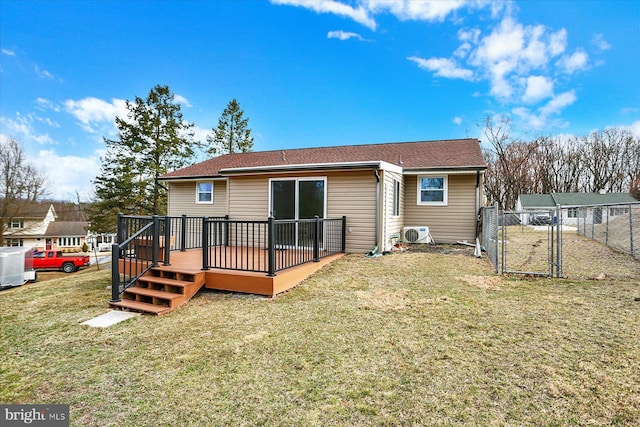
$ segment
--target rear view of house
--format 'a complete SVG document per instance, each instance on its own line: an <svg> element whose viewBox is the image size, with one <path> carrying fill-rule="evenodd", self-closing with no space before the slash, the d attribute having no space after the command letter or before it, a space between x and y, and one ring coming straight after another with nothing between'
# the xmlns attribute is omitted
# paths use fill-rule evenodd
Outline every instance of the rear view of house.
<svg viewBox="0 0 640 427"><path fill-rule="evenodd" d="M460 240L475 240L477 213L483 202L483 175L486 168L477 138L452 140L394 143L281 150L224 155L169 173L161 178L169 187L168 216L183 215L217 217L228 215L229 219L240 220L264 219L272 215L276 219L332 218L346 217L346 251L357 253L380 252L390 249L398 235L406 239L423 238L425 228L437 243L453 243Z"/></svg>

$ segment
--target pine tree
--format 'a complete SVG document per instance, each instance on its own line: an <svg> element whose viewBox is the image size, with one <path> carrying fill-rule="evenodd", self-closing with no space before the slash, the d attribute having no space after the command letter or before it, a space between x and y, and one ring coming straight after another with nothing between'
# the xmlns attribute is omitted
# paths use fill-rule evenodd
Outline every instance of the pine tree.
<svg viewBox="0 0 640 427"><path fill-rule="evenodd" d="M211 144L207 152L213 156L224 154L228 154L253 151L253 137L250 136L251 130L247 128L249 118L243 118L244 112L235 98L230 101L219 119L218 127L212 130L213 134L206 137L207 141Z"/></svg>
<svg viewBox="0 0 640 427"><path fill-rule="evenodd" d="M119 133L117 139L112 140L104 138L107 150L102 160L101 172L94 182L95 186L96 199L90 211L90 217L93 231L101 232L114 231L117 213L141 215L162 214L166 213L166 191L157 180L160 176L170 171L187 165L194 156L194 148L198 145L193 140L193 125L184 121L179 104L174 103L174 96L167 86L156 85L145 99L136 97L134 102L126 102L127 118L116 117L115 122Z"/></svg>

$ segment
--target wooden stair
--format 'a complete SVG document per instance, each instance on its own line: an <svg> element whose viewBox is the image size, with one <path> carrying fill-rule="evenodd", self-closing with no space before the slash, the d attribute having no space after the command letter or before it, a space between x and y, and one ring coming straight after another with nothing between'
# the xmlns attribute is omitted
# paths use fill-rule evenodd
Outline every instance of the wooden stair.
<svg viewBox="0 0 640 427"><path fill-rule="evenodd" d="M124 291L119 302L110 302L110 306L116 309L135 311L149 314L162 315L174 310L193 297L205 283L205 272L183 271L169 267L157 267L152 269L143 276L138 279L136 283Z"/></svg>

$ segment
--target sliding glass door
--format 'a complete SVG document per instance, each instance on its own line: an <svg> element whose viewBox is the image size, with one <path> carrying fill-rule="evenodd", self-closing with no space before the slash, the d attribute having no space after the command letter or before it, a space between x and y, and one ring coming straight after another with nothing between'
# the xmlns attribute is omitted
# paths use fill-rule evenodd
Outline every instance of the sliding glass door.
<svg viewBox="0 0 640 427"><path fill-rule="evenodd" d="M276 179L270 180L271 212L275 219L313 219L316 215L325 219L326 183L326 178L298 178L296 179ZM297 225L282 224L276 231L276 244L283 246L313 246L313 229L311 224Z"/></svg>

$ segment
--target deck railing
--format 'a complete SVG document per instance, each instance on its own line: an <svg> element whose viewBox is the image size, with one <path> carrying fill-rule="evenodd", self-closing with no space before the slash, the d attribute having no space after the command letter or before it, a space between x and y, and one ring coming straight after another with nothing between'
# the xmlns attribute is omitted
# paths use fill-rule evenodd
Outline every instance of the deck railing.
<svg viewBox="0 0 640 427"><path fill-rule="evenodd" d="M346 217L335 219L326 219L317 217L313 219L285 220L277 220L270 218L264 221L204 219L202 235L208 240L203 241L203 269L216 268L268 273L272 277L279 271L309 262L318 261L324 257L345 251Z"/></svg>
<svg viewBox="0 0 640 427"><path fill-rule="evenodd" d="M112 302L119 301L119 295L145 273L160 264L171 265L171 252L202 248L202 270L214 268L258 272L273 276L279 271L309 262L318 261L324 257L345 251L346 231L346 217L335 219L320 218L293 220L276 220L271 217L266 220L231 220L227 217L210 217L130 216L118 215L118 244L112 245Z"/></svg>

